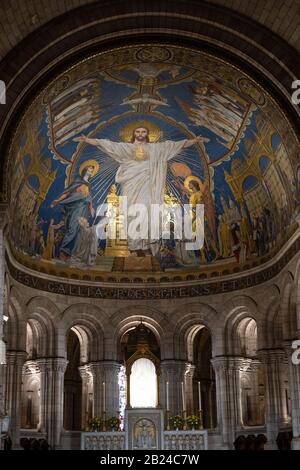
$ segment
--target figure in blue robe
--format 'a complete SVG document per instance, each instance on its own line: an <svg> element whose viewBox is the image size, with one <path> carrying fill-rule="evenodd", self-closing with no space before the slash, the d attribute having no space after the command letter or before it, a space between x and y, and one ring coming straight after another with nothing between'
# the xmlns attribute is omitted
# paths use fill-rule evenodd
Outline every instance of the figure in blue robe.
<svg viewBox="0 0 300 470"><path fill-rule="evenodd" d="M88 220L90 217L94 217L95 211L93 210L89 179L95 174L95 167L91 165L84 168L82 172L57 199L52 202L51 207L58 205L63 207L65 222L65 232L60 249L60 259L67 261L72 256L78 236L80 235L80 226L78 220L81 216L82 217Z"/></svg>

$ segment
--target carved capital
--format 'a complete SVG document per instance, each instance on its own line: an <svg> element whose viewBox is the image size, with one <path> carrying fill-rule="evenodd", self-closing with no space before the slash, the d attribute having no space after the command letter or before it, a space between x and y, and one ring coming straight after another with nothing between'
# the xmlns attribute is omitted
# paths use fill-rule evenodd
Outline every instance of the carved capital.
<svg viewBox="0 0 300 470"><path fill-rule="evenodd" d="M36 361L38 365L40 370L42 373L49 372L58 372L64 375L68 362L66 359L62 358L41 358Z"/></svg>
<svg viewBox="0 0 300 470"><path fill-rule="evenodd" d="M273 364L282 363L282 364L286 363L287 357L287 351L284 349L263 349L258 351L258 357L261 363L265 365L269 365Z"/></svg>

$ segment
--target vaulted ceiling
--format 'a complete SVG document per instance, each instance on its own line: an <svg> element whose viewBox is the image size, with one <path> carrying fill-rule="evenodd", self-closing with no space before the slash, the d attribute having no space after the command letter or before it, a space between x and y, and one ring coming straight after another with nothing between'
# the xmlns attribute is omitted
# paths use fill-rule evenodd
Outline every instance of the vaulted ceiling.
<svg viewBox="0 0 300 470"><path fill-rule="evenodd" d="M0 57L1 59L13 48L29 34L50 21L58 17L79 7L89 4L95 4L95 8L100 8L94 0L34 0L30 1L18 0L12 0L5 2L1 2L0 9L0 29L5 34L1 37L0 50ZM227 8L234 12L241 14L257 22L270 30L282 38L297 50L300 51L300 4L299 0L254 0L250 1L242 0L207 0L205 3ZM139 1L141 5L148 2ZM183 3L178 0L175 3ZM201 11L201 5L199 5L199 11ZM110 4L120 2L109 2ZM162 2L162 9L165 2Z"/></svg>

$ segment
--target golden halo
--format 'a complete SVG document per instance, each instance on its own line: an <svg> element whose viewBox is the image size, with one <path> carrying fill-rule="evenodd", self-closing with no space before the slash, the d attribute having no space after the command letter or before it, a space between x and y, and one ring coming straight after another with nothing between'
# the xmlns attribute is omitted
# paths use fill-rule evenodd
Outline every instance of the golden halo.
<svg viewBox="0 0 300 470"><path fill-rule="evenodd" d="M91 166L94 167L93 173L92 176L94 176L98 173L99 169L99 163L95 160L87 160L81 164L79 169L79 173L81 177L83 170L87 167Z"/></svg>
<svg viewBox="0 0 300 470"><path fill-rule="evenodd" d="M196 176L192 175L185 178L184 185L184 186L190 193L191 191L189 187L189 184L191 181L195 181L199 183L200 189L202 185L203 184L201 180Z"/></svg>
<svg viewBox="0 0 300 470"><path fill-rule="evenodd" d="M145 127L149 129L149 141L152 143L156 142L161 138L162 138L163 133L162 132L157 125L150 121L142 120L144 121L134 121L129 123L121 129L120 134L119 134L122 141L130 143L132 139L133 132L136 128L143 127Z"/></svg>

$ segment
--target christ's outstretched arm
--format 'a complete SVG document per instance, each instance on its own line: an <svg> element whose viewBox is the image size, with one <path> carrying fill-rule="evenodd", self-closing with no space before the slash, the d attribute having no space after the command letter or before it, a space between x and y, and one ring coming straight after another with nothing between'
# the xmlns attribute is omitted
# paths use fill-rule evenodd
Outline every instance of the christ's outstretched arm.
<svg viewBox="0 0 300 470"><path fill-rule="evenodd" d="M184 143L183 148L187 148L198 143L206 143L210 141L210 139L201 136L197 136L196 138L186 140L185 145Z"/></svg>
<svg viewBox="0 0 300 470"><path fill-rule="evenodd" d="M89 138L83 135L78 137L77 137L73 139L76 142L84 142L88 144L96 146L97 144L97 139L95 139Z"/></svg>
<svg viewBox="0 0 300 470"><path fill-rule="evenodd" d="M197 136L196 138L186 140L185 145L184 143L183 148L187 148L199 142L206 143L210 141L210 139L201 136ZM98 139L94 139L86 137L86 136L83 135L73 139L76 142L84 142L91 145L97 146L98 144Z"/></svg>
<svg viewBox="0 0 300 470"><path fill-rule="evenodd" d="M132 143L114 142L107 139L93 139L82 135L82 136L75 138L74 141L79 142L83 142L95 146L107 155L120 163L124 163L133 160L134 158L132 151ZM187 139L179 141L167 141L150 144L155 150L155 155L152 156L165 161L166 161L176 156L183 148L187 148L198 143L199 144L204 147L204 143L210 141L206 137L199 136L192 139Z"/></svg>
<svg viewBox="0 0 300 470"><path fill-rule="evenodd" d="M73 139L77 142L83 142L95 146L107 155L115 160L120 163L126 162L132 159L131 152L128 152L128 144L131 149L131 144L120 142L114 142L110 140L106 139L99 139L89 138L83 135Z"/></svg>

